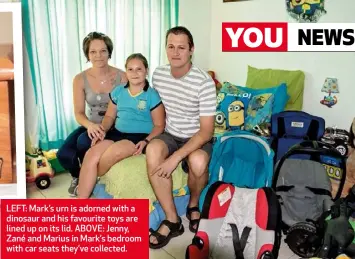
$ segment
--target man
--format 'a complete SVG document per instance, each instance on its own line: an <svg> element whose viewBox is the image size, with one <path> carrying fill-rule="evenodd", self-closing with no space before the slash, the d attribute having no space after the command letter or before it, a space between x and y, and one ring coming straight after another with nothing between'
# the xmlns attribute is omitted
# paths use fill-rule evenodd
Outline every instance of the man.
<svg viewBox="0 0 355 259"><path fill-rule="evenodd" d="M153 87L158 91L166 110L166 128L163 134L151 140L146 151L148 176L155 194L165 213L166 217L157 231L151 231L150 242L150 248L160 248L166 245L172 237L180 236L185 231L177 214L172 195L172 173L181 161L184 170L188 173L188 186L191 194L186 216L190 221L189 230L195 233L200 215L198 204L201 192L208 182L208 165L212 149L211 140L213 136L216 107L216 89L213 79L204 71L192 64L191 59L194 49L194 44L192 35L186 28L178 26L167 31L166 38L166 51L169 64L157 68L153 74Z"/></svg>

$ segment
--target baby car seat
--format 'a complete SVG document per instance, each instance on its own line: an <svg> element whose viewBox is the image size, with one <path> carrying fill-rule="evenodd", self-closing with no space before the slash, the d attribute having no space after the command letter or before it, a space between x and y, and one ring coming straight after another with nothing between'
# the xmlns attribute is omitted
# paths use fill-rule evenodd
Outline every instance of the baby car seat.
<svg viewBox="0 0 355 259"><path fill-rule="evenodd" d="M201 214L201 219L195 236L186 251L186 259L207 259L211 258L216 259L272 259L278 257L281 235L281 210L276 195L270 187L265 187L257 189L240 188L228 183L219 181L212 184L208 189Z"/></svg>

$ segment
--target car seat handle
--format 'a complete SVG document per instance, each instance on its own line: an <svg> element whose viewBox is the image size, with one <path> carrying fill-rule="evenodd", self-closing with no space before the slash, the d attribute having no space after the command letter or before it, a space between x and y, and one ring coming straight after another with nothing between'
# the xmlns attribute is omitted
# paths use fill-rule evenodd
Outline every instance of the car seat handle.
<svg viewBox="0 0 355 259"><path fill-rule="evenodd" d="M329 149L333 149L335 148L331 145L325 142L321 141L310 140L306 140L298 144L299 146L304 147L308 147L318 149L326 148ZM335 149L335 150L339 152L339 151Z"/></svg>

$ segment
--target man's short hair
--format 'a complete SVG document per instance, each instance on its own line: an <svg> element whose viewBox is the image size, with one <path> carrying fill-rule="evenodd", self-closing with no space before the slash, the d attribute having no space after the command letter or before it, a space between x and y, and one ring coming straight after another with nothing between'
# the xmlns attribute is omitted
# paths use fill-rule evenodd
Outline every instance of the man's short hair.
<svg viewBox="0 0 355 259"><path fill-rule="evenodd" d="M189 49L191 50L194 45L193 37L190 31L186 28L182 26L177 26L168 30L166 34L166 44L167 46L167 41L169 34L173 34L178 35L183 34L187 36L188 38Z"/></svg>

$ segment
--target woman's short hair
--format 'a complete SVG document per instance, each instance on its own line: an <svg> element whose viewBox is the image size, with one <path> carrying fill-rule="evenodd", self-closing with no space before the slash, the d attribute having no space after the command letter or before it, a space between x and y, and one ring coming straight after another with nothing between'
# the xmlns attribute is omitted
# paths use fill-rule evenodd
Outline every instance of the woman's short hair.
<svg viewBox="0 0 355 259"><path fill-rule="evenodd" d="M88 62L89 60L89 51L90 45L93 40L103 40L107 48L109 56L109 58L111 58L113 50L113 43L111 39L106 35L102 33L98 32L90 32L83 40L82 46L84 54Z"/></svg>
<svg viewBox="0 0 355 259"><path fill-rule="evenodd" d="M132 54L126 59L125 68L127 68L128 63L130 60L137 59L141 61L147 70L148 68L148 62L144 55L143 55L140 53L136 53Z"/></svg>

